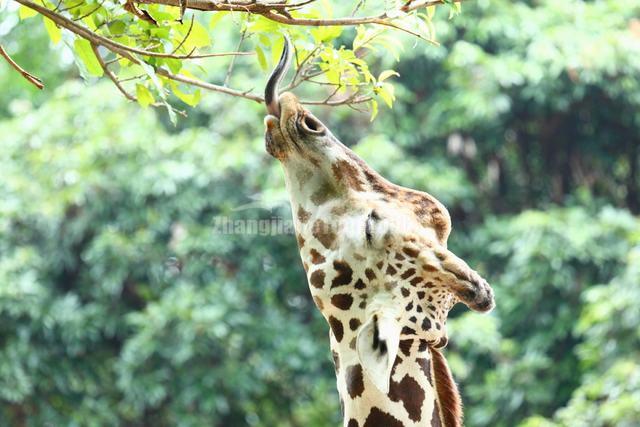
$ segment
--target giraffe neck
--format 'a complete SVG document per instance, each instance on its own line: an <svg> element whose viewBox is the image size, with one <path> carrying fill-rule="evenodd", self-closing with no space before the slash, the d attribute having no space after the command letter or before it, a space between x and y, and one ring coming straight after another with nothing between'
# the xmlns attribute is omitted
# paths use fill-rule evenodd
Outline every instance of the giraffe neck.
<svg viewBox="0 0 640 427"><path fill-rule="evenodd" d="M334 361L336 365L337 385L343 407L343 427L461 427L461 407L459 394L450 374L446 361L439 351L429 348L423 343L403 343L397 356L391 374L389 392L385 394L378 390L363 371L356 354L341 347L332 338L332 346Z"/></svg>

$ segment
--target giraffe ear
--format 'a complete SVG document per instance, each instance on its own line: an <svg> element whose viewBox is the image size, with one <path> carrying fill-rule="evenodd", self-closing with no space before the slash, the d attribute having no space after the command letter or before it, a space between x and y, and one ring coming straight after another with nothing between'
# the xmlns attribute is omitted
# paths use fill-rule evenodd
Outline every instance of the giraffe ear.
<svg viewBox="0 0 640 427"><path fill-rule="evenodd" d="M391 371L397 355L399 344L400 333L401 329L398 322L392 317L377 314L373 314L368 320L360 329L358 333L356 342L357 354L366 374L374 385L383 393L388 394Z"/></svg>

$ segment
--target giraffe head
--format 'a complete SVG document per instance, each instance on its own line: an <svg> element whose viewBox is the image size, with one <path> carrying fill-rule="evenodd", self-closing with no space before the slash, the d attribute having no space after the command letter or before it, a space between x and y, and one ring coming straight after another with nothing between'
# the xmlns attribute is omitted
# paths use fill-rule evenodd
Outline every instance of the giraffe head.
<svg viewBox="0 0 640 427"><path fill-rule="evenodd" d="M265 119L267 152L281 162L294 216L298 245L314 301L329 324L332 348L341 365L360 366L366 380L354 380L345 372L341 396L358 395L354 381L374 385L380 394L389 396L395 384L393 376L400 355L444 347L447 342L446 325L447 313L459 301L473 310L486 312L494 306L492 287L463 261L447 249L447 241L451 228L449 215L445 207L430 194L394 185L382 177L335 137L328 128L303 106L292 93L284 93L276 99L277 82L285 69L288 56L286 43L282 58L267 86L266 99L269 113Z"/></svg>

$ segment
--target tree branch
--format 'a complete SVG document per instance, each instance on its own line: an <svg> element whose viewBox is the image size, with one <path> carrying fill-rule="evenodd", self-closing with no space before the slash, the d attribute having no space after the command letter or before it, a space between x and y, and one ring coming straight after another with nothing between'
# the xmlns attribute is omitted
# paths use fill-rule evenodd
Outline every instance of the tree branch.
<svg viewBox="0 0 640 427"><path fill-rule="evenodd" d="M136 96L128 92L117 76L108 66L115 60L107 61L100 55L99 45L119 57L124 58L136 64L153 67L155 73L164 78L212 91L263 103L265 98L249 90L243 91L227 87L230 72L233 68L233 58L222 86L180 74L173 73L167 69L149 62L139 57L156 58L170 58L183 60L223 56L251 55L255 52L243 52L239 51L203 54L194 54L195 49L186 55L178 53L191 33L193 26L193 17L186 35L171 52L155 52L153 47L140 48L124 45L100 34L63 14L66 9L59 9L61 2L52 10L31 0L14 0L18 3L37 12L61 27L90 42L94 53L106 75L126 98L133 101L137 100ZM144 4L156 4L179 7L183 15L185 9L204 11L230 11L258 15L275 22L294 26L355 26L370 24L388 27L405 32L434 44L434 42L408 28L404 28L398 19L417 9L447 3L447 0L410 0L393 10L385 11L377 15L359 17L353 16L330 19L295 17L291 13L318 0L300 0L296 3L285 0L127 0L130 9L136 9L133 3ZM342 99L333 99L339 88L321 101L301 101L305 104L318 105L353 105L367 102L373 99L369 94L362 94L359 89ZM298 69L291 83L285 90L295 87L301 83L325 72L310 73L312 67L309 63L317 52L317 47L298 64ZM18 66L0 46L0 52L5 59L28 80L39 88L43 87L41 81Z"/></svg>
<svg viewBox="0 0 640 427"><path fill-rule="evenodd" d="M220 53L198 54L177 55L170 53L154 52L127 46L100 35L64 16L29 0L14 0L17 2L45 16L60 26L93 43L101 45L113 51L114 49L127 51L131 53L151 57L182 59L192 59L225 56L230 56L253 55L253 52L226 52Z"/></svg>
<svg viewBox="0 0 640 427"><path fill-rule="evenodd" d="M0 55L17 71L28 81L39 89L43 89L44 85L40 79L25 70L13 60L5 50L0 43Z"/></svg>
<svg viewBox="0 0 640 427"><path fill-rule="evenodd" d="M235 11L260 15L275 22L288 25L309 26L356 26L366 24L372 24L390 27L407 33L433 43L432 41L415 32L401 26L393 22L393 18L387 11L375 16L357 17L347 17L331 19L293 18L288 10L295 10L316 0L314 0L293 4L287 4L286 0L277 0L272 2L267 0L260 1L256 0L227 0L223 2L216 0L189 0L186 8L203 11ZM446 0L420 0L416 1L410 1L401 6L397 11L405 14L421 8L445 4ZM133 0L139 3L146 4L159 4L182 7L181 0ZM462 2L462 0L455 0L455 2Z"/></svg>
<svg viewBox="0 0 640 427"><path fill-rule="evenodd" d="M98 49L98 45L92 42L91 46L94 53L98 61L104 72L110 80L114 83L117 88L128 100L132 101L137 102L137 98L126 91L125 89L117 77L108 67L101 55Z"/></svg>
<svg viewBox="0 0 640 427"><path fill-rule="evenodd" d="M256 14L265 16L274 12L283 14L287 11L296 10L313 2L316 0L310 0L297 3L289 3L285 0L270 1L266 0L228 0L224 1L214 0L189 0L186 8L203 11L233 11ZM332 19L317 19L287 18L289 25L320 26L349 26L365 24L375 24L381 19L392 18L385 12L375 16L359 17L348 17ZM418 1L409 1L398 9L401 12L407 13L424 7L440 5L448 3L444 0L420 0ZM159 4L180 7L181 0L134 0L135 2L145 4ZM464 0L455 0L456 4Z"/></svg>

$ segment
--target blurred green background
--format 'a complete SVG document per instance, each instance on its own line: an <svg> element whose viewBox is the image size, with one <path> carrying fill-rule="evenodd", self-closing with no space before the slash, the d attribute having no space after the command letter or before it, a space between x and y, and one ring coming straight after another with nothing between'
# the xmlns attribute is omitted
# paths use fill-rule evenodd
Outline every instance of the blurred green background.
<svg viewBox="0 0 640 427"><path fill-rule="evenodd" d="M0 426L251 426L320 427L340 425L339 405L328 345L328 328L311 301L293 235L219 235L214 232L215 218L259 219L290 218L281 170L263 150L263 107L251 102L205 93L202 104L174 127L162 113L127 103L109 82L82 82L67 49L50 47L44 27L0 15L0 37L19 63L45 81L47 89L39 93L2 62L0 73ZM342 140L393 182L430 192L446 204L455 223L449 245L494 285L497 307L489 316L472 313L460 306L452 310L446 354L463 395L467 426L640 426L640 1L483 1L469 2L455 20L438 20L439 48L421 43L406 46L400 63L394 110L382 110L375 121L346 107L314 110ZM224 66L211 74L224 76Z"/></svg>

